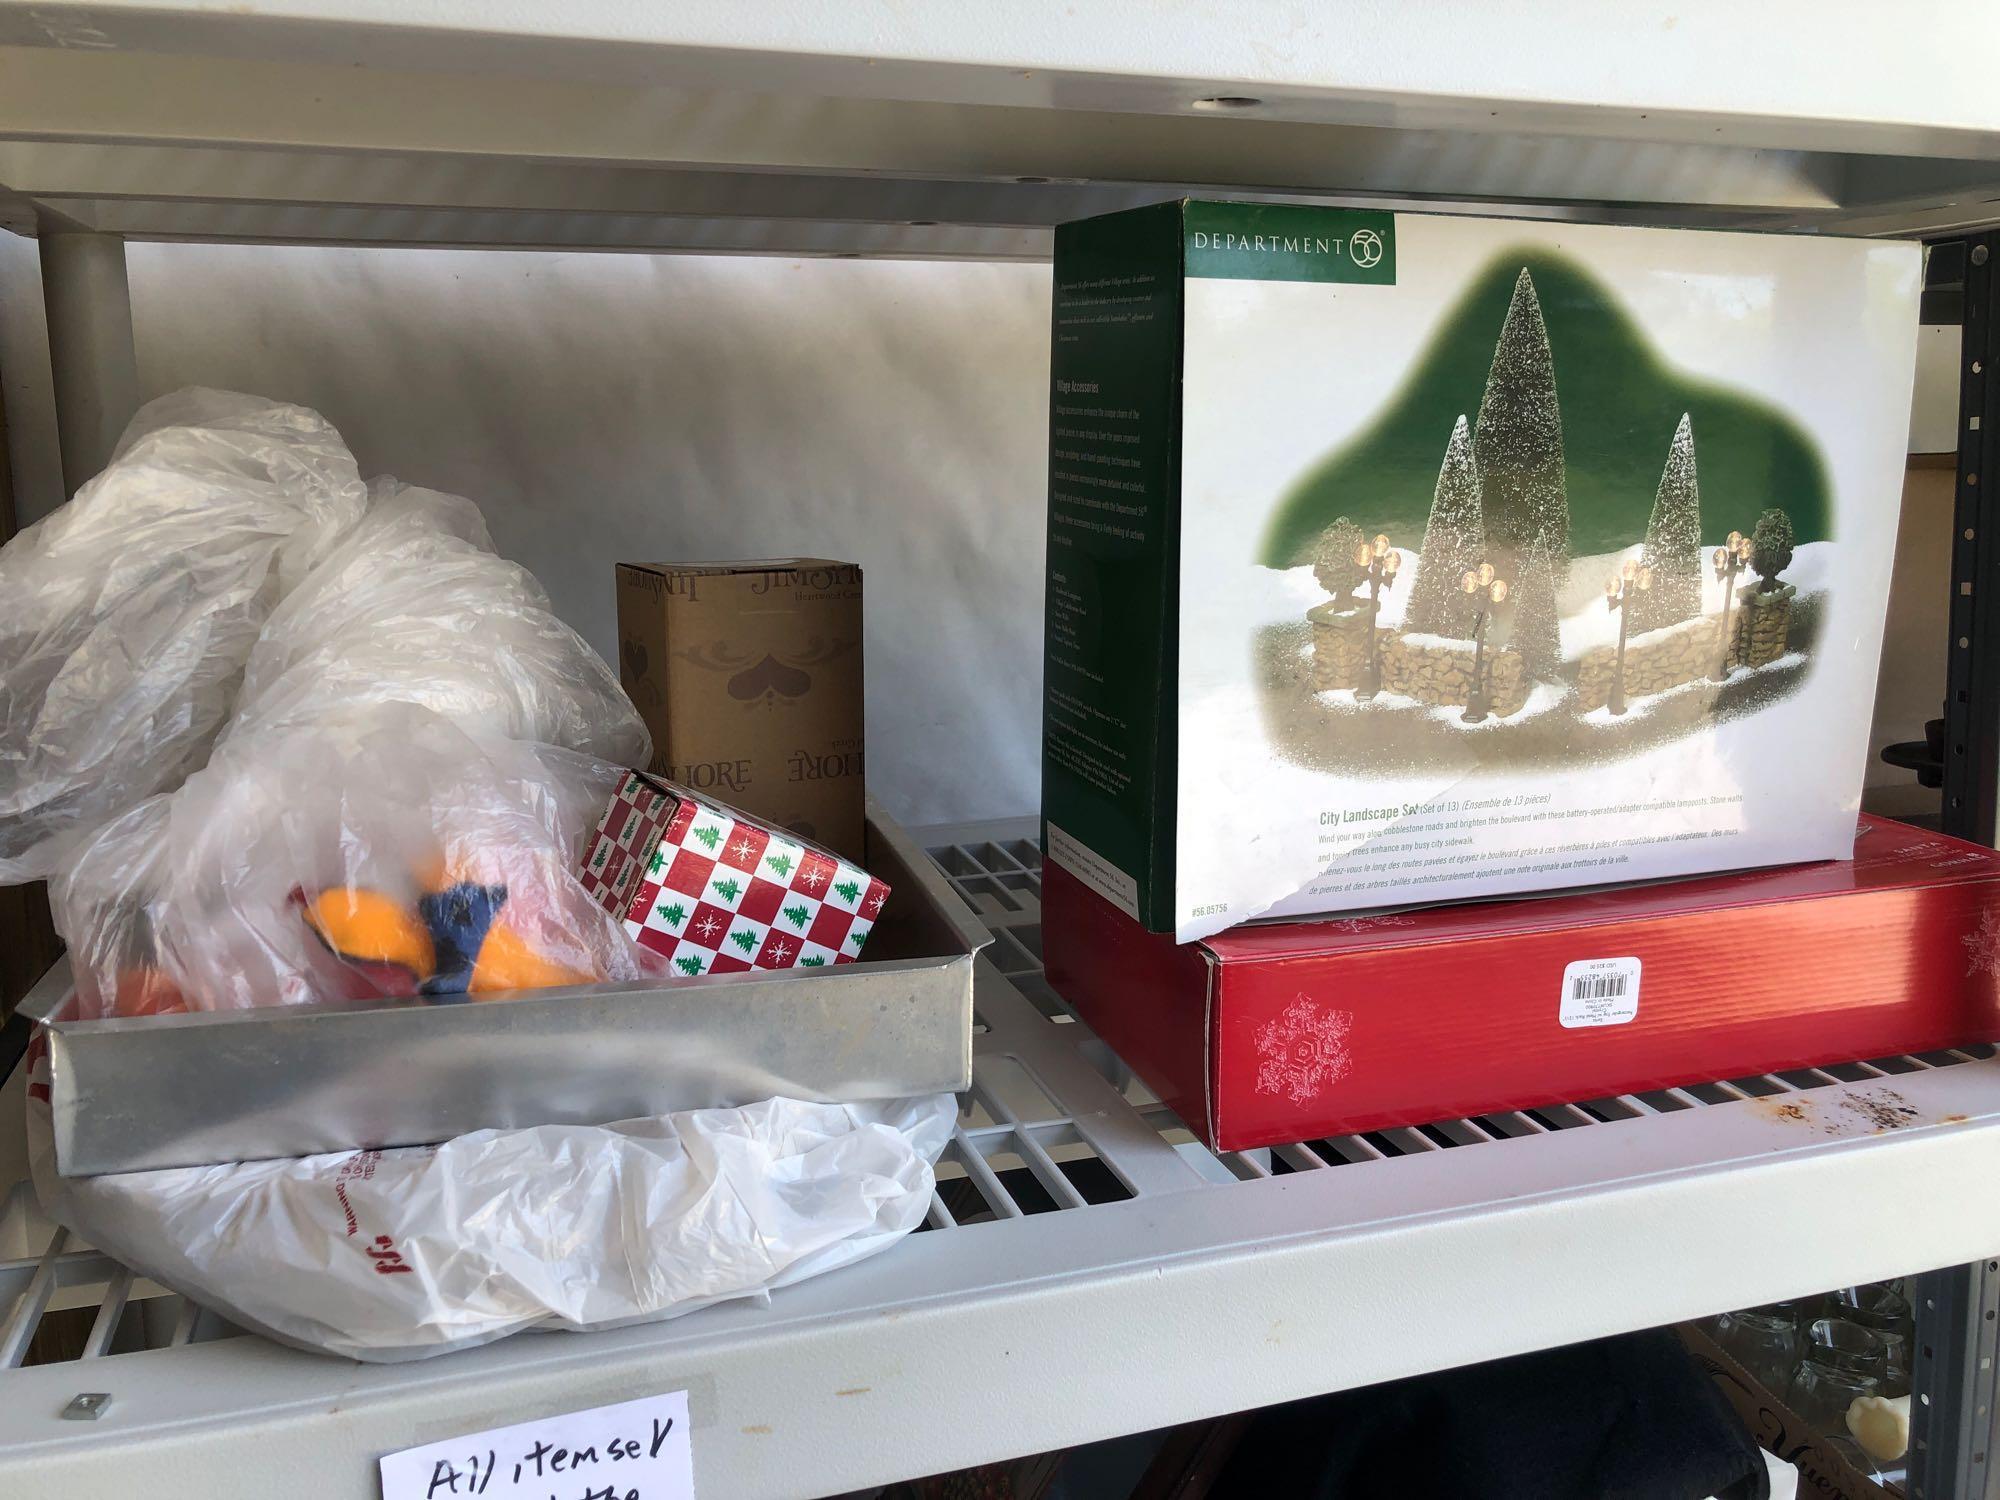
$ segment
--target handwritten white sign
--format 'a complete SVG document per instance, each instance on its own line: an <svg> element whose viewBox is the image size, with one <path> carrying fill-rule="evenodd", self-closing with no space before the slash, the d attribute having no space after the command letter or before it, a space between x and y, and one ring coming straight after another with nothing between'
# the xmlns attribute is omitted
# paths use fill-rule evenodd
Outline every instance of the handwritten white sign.
<svg viewBox="0 0 2000 1500"><path fill-rule="evenodd" d="M404 1450L380 1459L383 1500L641 1500L694 1500L687 1392L681 1391L551 1417Z"/></svg>

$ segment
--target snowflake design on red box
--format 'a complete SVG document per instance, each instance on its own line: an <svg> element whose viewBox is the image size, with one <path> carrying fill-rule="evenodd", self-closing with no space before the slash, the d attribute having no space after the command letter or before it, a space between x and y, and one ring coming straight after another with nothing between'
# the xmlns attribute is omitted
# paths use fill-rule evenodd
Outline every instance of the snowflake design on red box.
<svg viewBox="0 0 2000 1500"><path fill-rule="evenodd" d="M1978 925L1975 930L1962 936L1961 941L1968 954L1967 974L2000 977L2000 917L1990 910L1982 912Z"/></svg>
<svg viewBox="0 0 2000 1500"><path fill-rule="evenodd" d="M1255 1045L1259 1060L1256 1092L1283 1095L1295 1106L1313 1100L1350 1071L1352 1059L1346 1043L1352 1022L1351 1013L1320 1005L1302 992L1278 1017L1263 1024L1256 1032Z"/></svg>
<svg viewBox="0 0 2000 1500"><path fill-rule="evenodd" d="M594 896L622 917L626 932L639 944L666 957L677 974L691 978L765 968L819 967L856 962L889 894L888 885L832 854L671 785L630 773L608 808L589 850L600 866L590 883Z"/></svg>

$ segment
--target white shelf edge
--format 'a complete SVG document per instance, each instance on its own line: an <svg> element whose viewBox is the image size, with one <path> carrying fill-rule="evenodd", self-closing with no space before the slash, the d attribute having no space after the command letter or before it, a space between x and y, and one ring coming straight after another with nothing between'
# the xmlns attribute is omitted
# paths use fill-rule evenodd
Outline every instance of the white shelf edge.
<svg viewBox="0 0 2000 1500"><path fill-rule="evenodd" d="M1689 71L1681 37L1655 38L1578 0L1515 28L1559 39L1484 59L1493 96L1467 91L1450 58L1354 59L1321 27L1261 50L1271 79L1264 105L1239 116L1193 112L1203 82L1167 65L1193 44L1227 57L1256 27L1216 6L1184 6L1175 23L1128 35L1123 70L1103 69L1110 32L1082 19L1040 41L1075 66L1005 67L1026 46L1010 19L980 27L952 0L876 34L866 53L814 52L804 34L825 17L790 15L802 38L787 52L743 22L732 46L715 41L728 17L708 10L635 35L630 7L584 4L562 8L570 36L536 35L536 17L510 10L482 31L476 13L447 0L387 12L370 3L295 3L255 17L143 0L91 9L0 0L0 184L15 200L0 222L27 233L44 217L139 238L1000 259L1040 256L1052 223L1184 191L1429 204L1651 222L1913 234L2000 220L2000 95L1967 86L1966 54L2000 24L1990 7L1918 26L1816 20L1810 48L1785 40L1782 95L1769 66L1739 58ZM1865 34L1870 80L1909 68L1878 100L1837 65ZM1733 28L1754 46L1780 47L1775 19L1735 5ZM1462 7L1453 39L1519 7ZM1650 79L1609 59L1651 47L1661 64ZM1316 83L1292 78L1301 56L1326 55ZM1692 31L1721 24L1716 3L1684 18ZM1297 16L1293 0L1265 0L1263 17Z"/></svg>

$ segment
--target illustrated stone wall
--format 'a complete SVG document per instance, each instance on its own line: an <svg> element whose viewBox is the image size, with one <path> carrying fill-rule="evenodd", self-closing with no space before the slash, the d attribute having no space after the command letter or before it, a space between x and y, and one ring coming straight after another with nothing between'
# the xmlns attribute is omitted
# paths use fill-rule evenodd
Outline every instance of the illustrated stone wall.
<svg viewBox="0 0 2000 1500"><path fill-rule="evenodd" d="M1312 626L1314 687L1316 691L1353 689L1359 686L1366 659L1370 613L1366 608L1329 601L1308 611L1307 617Z"/></svg>
<svg viewBox="0 0 2000 1500"><path fill-rule="evenodd" d="M1787 583L1775 591L1759 592L1754 585L1740 591L1738 613L1732 628L1731 664L1758 668L1777 660L1787 653L1791 605L1797 589Z"/></svg>
<svg viewBox="0 0 2000 1500"><path fill-rule="evenodd" d="M1465 705L1471 696L1475 655L1471 642L1416 641L1402 634L1387 634L1382 646L1383 690L1435 705ZM1510 648L1485 653L1490 711L1502 718L1524 707L1530 688L1520 654Z"/></svg>
<svg viewBox="0 0 2000 1500"><path fill-rule="evenodd" d="M1416 641L1396 631L1380 629L1378 645L1383 690L1437 706L1465 706L1471 695L1474 648L1470 642ZM1365 667L1368 644L1368 611L1329 601L1308 611L1313 643L1313 683L1316 691L1353 690L1359 686ZM1508 647L1487 654L1489 710L1501 717L1517 712L1525 704L1530 688L1520 655Z"/></svg>
<svg viewBox="0 0 2000 1500"><path fill-rule="evenodd" d="M1464 706L1472 695L1473 644L1378 629L1382 690L1436 706ZM1623 686L1628 699L1644 697L1714 675L1721 623L1711 615L1627 638ZM1358 688L1366 665L1370 616L1366 607L1330 601L1308 611L1313 643L1313 681L1316 692ZM1761 593L1752 585L1741 590L1730 621L1729 667L1763 667L1787 654L1794 586ZM1519 653L1509 647L1487 654L1489 709L1500 718L1520 711L1532 688ZM1616 645L1590 647L1576 663L1576 710L1587 712L1607 705L1616 669Z"/></svg>
<svg viewBox="0 0 2000 1500"><path fill-rule="evenodd" d="M1627 638L1623 686L1628 699L1656 693L1711 675L1717 666L1720 622L1712 618L1700 618ZM1578 710L1586 712L1607 705L1616 670L1616 644L1589 648L1578 661L1577 690Z"/></svg>

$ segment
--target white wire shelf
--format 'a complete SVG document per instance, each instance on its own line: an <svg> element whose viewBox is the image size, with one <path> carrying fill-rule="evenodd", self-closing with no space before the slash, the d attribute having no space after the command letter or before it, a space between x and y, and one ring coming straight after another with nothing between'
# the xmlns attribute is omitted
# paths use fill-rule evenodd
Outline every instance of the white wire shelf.
<svg viewBox="0 0 2000 1500"><path fill-rule="evenodd" d="M1662 18L1585 0L1411 0L1399 6L1327 6L1315 0L1122 0L961 0L750 6L727 0L496 5L484 0L275 0L251 8L212 0L0 1L0 226L95 229L138 238L1004 259L1046 256L1052 223L1187 191L1469 205L1617 220L1935 234L2000 218L2000 98L1990 86L2000 15L1986 0L1937 0L1916 23L1895 7L1685 0Z"/></svg>
<svg viewBox="0 0 2000 1500"><path fill-rule="evenodd" d="M930 831L934 858L997 932L979 978L976 1072L924 1231L879 1258L779 1293L766 1305L725 1305L668 1323L593 1335L533 1335L419 1364L365 1367L287 1350L233 1329L40 1223L25 1183L0 1200L0 1417L0 1494L216 1495L311 1475L314 1496L373 1496L380 1452L652 1390L690 1389L700 1491L746 1497L819 1495L1972 1259L2000 1248L2000 1196L1980 1189L2000 1166L2000 1064L1987 1049L1895 1058L1217 1156L1198 1145L1066 1008L1040 975L1039 862L1027 822ZM84 1357L22 1366L32 1340L68 1319ZM63 1407L85 1391L112 1397L96 1421L63 1420ZM22 1108L18 1076L0 1096L0 1113Z"/></svg>

